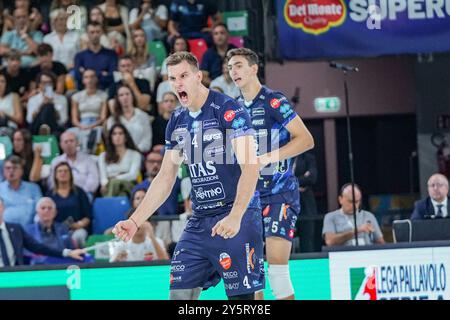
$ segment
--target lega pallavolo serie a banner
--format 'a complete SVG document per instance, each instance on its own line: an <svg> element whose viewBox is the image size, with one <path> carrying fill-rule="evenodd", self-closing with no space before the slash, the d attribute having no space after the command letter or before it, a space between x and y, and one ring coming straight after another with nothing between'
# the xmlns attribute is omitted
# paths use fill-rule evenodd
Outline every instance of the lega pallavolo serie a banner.
<svg viewBox="0 0 450 320"><path fill-rule="evenodd" d="M450 0L275 0L277 8L279 43L281 56L286 59L305 59L367 57L391 54L405 54L443 52L450 51Z"/></svg>

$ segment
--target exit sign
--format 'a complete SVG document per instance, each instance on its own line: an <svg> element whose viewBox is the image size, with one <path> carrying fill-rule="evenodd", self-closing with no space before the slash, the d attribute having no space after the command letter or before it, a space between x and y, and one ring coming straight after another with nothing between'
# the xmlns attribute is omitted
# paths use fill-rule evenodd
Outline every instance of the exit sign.
<svg viewBox="0 0 450 320"><path fill-rule="evenodd" d="M341 106L341 100L337 97L323 97L319 98L314 99L314 105L316 112L321 113L333 112L337 112L340 110Z"/></svg>

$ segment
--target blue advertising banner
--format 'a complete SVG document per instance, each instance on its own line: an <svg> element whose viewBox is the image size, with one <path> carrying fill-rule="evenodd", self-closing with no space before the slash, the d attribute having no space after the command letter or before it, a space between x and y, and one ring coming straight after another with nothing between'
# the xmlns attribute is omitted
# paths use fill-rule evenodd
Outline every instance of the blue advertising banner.
<svg viewBox="0 0 450 320"><path fill-rule="evenodd" d="M450 0L275 0L277 6L279 41L281 56L286 59L308 59L380 56L390 54L425 53L450 51Z"/></svg>

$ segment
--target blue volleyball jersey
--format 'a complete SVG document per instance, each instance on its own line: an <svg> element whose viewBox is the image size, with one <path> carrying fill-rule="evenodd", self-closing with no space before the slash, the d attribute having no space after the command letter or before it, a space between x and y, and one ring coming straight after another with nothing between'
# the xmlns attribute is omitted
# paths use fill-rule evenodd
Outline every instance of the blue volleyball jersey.
<svg viewBox="0 0 450 320"><path fill-rule="evenodd" d="M198 112L194 113L182 107L174 111L166 129L166 150L178 150L183 156L184 162L188 167L192 186L191 197L193 204L194 215L200 217L217 215L230 211L235 199L237 186L241 173L240 167L232 150L231 141L235 138L247 135L254 135L250 118L246 110L235 100L223 94L210 90L206 102ZM259 197L256 191L248 208L260 208Z"/></svg>
<svg viewBox="0 0 450 320"><path fill-rule="evenodd" d="M261 155L280 148L287 144L291 139L290 134L286 127L297 115L295 111L285 96L279 92L274 91L262 85L261 90L252 102L250 106L245 106L243 96L238 97L238 102L246 108L251 117L253 129L255 129L258 143L258 154ZM294 174L293 170L294 158L290 158L276 163L274 163L262 169L258 183L257 189L260 193L261 198L286 192L293 191L298 191L298 180Z"/></svg>

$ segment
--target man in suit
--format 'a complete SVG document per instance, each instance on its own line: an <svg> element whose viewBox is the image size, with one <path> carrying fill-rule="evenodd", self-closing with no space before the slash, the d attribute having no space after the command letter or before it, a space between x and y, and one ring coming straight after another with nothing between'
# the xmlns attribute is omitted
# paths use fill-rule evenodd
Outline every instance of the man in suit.
<svg viewBox="0 0 450 320"><path fill-rule="evenodd" d="M422 200L417 201L413 212L411 216L411 220L416 220L430 218L450 218L449 201L450 203L449 190L449 184L448 180L445 175L439 174L433 174L429 179L427 184L428 186L428 192L429 196Z"/></svg>
<svg viewBox="0 0 450 320"><path fill-rule="evenodd" d="M19 224L13 223L5 223L3 220L4 205L2 200L0 197L0 267L7 267L19 265L24 265L24 260L23 249L26 249L32 252L49 256L58 257L69 257L78 260L83 260L83 255L86 251L82 249L72 250L69 249L59 250L52 249L45 245L41 244L24 231L23 227Z"/></svg>

